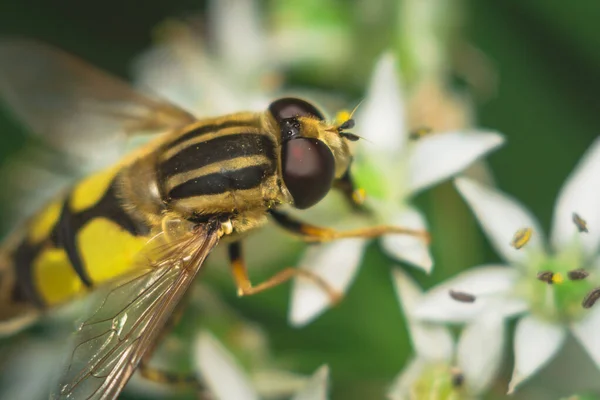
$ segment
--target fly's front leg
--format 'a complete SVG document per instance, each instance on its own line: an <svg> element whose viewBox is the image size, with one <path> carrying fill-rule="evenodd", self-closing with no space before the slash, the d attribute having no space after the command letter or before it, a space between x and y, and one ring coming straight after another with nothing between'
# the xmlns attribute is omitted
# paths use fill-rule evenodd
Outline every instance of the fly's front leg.
<svg viewBox="0 0 600 400"><path fill-rule="evenodd" d="M351 175L349 168L341 178L334 181L333 187L338 190L343 194L347 201L352 207L355 211L364 212L368 211L364 205L366 194L364 189L358 188L357 189Z"/></svg>
<svg viewBox="0 0 600 400"><path fill-rule="evenodd" d="M250 281L245 263L242 254L241 242L240 241L229 244L229 255L232 271L238 291L238 296L244 296L256 294L279 285L288 281L295 276L300 276L309 280L319 287L329 296L332 303L340 302L341 294L333 288L323 279L319 276L307 270L289 267L284 269L265 281L257 285L253 285Z"/></svg>
<svg viewBox="0 0 600 400"><path fill-rule="evenodd" d="M305 223L295 219L286 214L271 210L271 214L279 225L291 232L300 235L305 241L312 242L323 242L345 238L375 238L387 234L403 234L420 238L428 243L430 239L428 231L418 230L402 227L390 226L384 225L341 231L317 226Z"/></svg>

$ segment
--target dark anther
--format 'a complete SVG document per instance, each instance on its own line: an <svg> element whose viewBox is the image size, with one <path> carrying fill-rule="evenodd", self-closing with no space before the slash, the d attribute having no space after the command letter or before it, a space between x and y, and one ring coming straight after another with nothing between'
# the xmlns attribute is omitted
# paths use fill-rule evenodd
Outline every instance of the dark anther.
<svg viewBox="0 0 600 400"><path fill-rule="evenodd" d="M553 283L553 279L554 273L551 271L542 271L537 273L537 279L541 281L546 283L551 284Z"/></svg>
<svg viewBox="0 0 600 400"><path fill-rule="evenodd" d="M571 280L582 280L588 277L589 276L589 272L583 269L574 269L576 270L569 271L568 274L568 278Z"/></svg>
<svg viewBox="0 0 600 400"><path fill-rule="evenodd" d="M461 388L464 384L464 382L465 378L463 373L457 368L452 368L451 373L451 382L453 387L456 388Z"/></svg>
<svg viewBox="0 0 600 400"><path fill-rule="evenodd" d="M409 134L409 138L412 140L417 140L431 133L432 129L428 127L419 127L419 128L412 130Z"/></svg>
<svg viewBox="0 0 600 400"><path fill-rule="evenodd" d="M455 300L460 302L467 303L471 303L475 302L476 298L474 295L467 293L458 291L450 290L449 293L450 297Z"/></svg>
<svg viewBox="0 0 600 400"><path fill-rule="evenodd" d="M585 296L582 302L582 306L587 309L591 308L600 297L600 287L592 290Z"/></svg>
<svg viewBox="0 0 600 400"><path fill-rule="evenodd" d="M573 223L575 224L577 228L580 233L588 233L587 222L576 213L573 213L572 216Z"/></svg>

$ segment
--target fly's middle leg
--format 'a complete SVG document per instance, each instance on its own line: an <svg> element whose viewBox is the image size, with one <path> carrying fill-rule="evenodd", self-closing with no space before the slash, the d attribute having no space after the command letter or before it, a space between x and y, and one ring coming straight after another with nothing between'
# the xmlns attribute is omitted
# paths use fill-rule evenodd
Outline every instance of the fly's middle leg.
<svg viewBox="0 0 600 400"><path fill-rule="evenodd" d="M229 244L229 255L232 271L238 291L239 296L253 295L277 286L286 282L292 278L298 276L308 279L323 290L329 296L331 303L338 303L341 299L342 295L327 282L324 279L308 270L289 267L284 269L262 283L255 285L250 281L245 263L242 256L241 244L239 241Z"/></svg>

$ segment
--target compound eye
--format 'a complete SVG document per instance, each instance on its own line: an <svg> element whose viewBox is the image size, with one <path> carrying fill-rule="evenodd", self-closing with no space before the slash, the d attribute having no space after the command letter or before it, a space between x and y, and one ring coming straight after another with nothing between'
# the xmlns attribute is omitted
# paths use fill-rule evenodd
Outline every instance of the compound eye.
<svg viewBox="0 0 600 400"><path fill-rule="evenodd" d="M303 100L296 98L282 98L270 103L269 110L275 119L279 122L286 119L300 117L312 117L320 120L324 120L324 117L320 111L313 105Z"/></svg>
<svg viewBox="0 0 600 400"><path fill-rule="evenodd" d="M294 201L294 206L299 209L306 209L318 203L328 192L333 184L335 169L335 163L333 155L329 148L322 142L313 138L300 138L290 140L283 145L282 156L283 179Z"/></svg>

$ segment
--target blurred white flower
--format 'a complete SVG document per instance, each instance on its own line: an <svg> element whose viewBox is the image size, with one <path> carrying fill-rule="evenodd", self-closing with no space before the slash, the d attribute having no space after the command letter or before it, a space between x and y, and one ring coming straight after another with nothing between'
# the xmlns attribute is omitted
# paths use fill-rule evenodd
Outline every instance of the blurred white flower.
<svg viewBox="0 0 600 400"><path fill-rule="evenodd" d="M142 55L134 65L134 72L137 86L162 96L199 117L211 116L243 111L263 111L280 92L284 82L282 69L310 60L325 63L332 57L341 57L346 52L322 52L327 46L338 49L346 48L348 40L337 31L312 29L308 35L306 30L266 29L261 17L260 6L255 0L212 0L208 2L205 28L182 22L168 21L158 30L159 42L154 48ZM293 26L292 22L283 20L283 26Z"/></svg>
<svg viewBox="0 0 600 400"><path fill-rule="evenodd" d="M457 174L477 160L503 144L504 137L496 132L461 131L427 135L416 140L409 140L409 134L406 127L405 106L394 57L386 53L376 64L366 98L356 114L356 133L364 138L357 150L352 172L358 187L365 189L367 194L366 206L375 213L368 221L354 213L340 218L346 227L354 222L371 225L375 223L395 225L417 230L427 230L424 216L409 203L415 194ZM341 293L345 292L356 274L368 241L361 239L348 239L310 249L300 266L311 270L324 278ZM300 326L310 322L331 305L329 298L317 287L303 279L295 279L293 288L290 320L293 325ZM395 234L382 237L383 248L390 256L408 263L429 273L434 265L426 242L422 238ZM329 210L340 209L339 204L329 204ZM324 201L339 200L331 196Z"/></svg>
<svg viewBox="0 0 600 400"><path fill-rule="evenodd" d="M261 110L269 103L269 93L279 87L273 64L269 62L266 33L261 27L256 2L244 0L210 1L206 19L209 23L206 35L201 35L192 25L176 21L168 21L161 26L158 45L141 56L134 67L137 86L158 94L200 117L223 114L243 110Z"/></svg>
<svg viewBox="0 0 600 400"><path fill-rule="evenodd" d="M504 327L502 318L498 315L486 314L474 320L464 329L456 346L449 330L445 327L421 321L414 317L414 311L422 297L421 291L411 278L399 269L394 269L393 276L397 295L407 321L410 336L416 356L398 376L387 394L391 400L406 400L432 398L461 400L478 398L490 385L497 373L502 359L502 351L504 344Z"/></svg>
<svg viewBox="0 0 600 400"><path fill-rule="evenodd" d="M595 292L600 296L600 260L598 250L600 241L600 139L596 139L562 188L555 206L553 224L550 240L551 250L545 247L544 235L535 218L521 203L502 193L465 178L455 179L456 187L472 209L494 247L510 266L483 266L462 273L456 277L432 289L426 296L416 311L417 316L428 321L445 322L467 322L484 314L494 313L507 318L520 313L526 313L517 324L514 343L515 365L509 388L510 392L549 362L561 347L569 330L600 368L600 307L592 308ZM514 247L513 236L522 228L532 228L533 236L519 251ZM474 294L477 300L472 303L453 301L449 295L449 289Z"/></svg>
<svg viewBox="0 0 600 400"><path fill-rule="evenodd" d="M278 392L276 397L280 397L281 391L268 386L290 386L281 381L287 380L295 384L299 380L289 379L289 375L273 372L266 374L262 374L260 379L263 390L259 390L257 380L249 377L231 354L209 332L201 332L198 337L196 343L196 354L195 361L200 380L206 385L211 394L215 396L215 400L257 400L261 398L259 392ZM322 366L307 380L303 380L300 384L301 388L293 395L292 400L327 400L329 370L327 366Z"/></svg>

